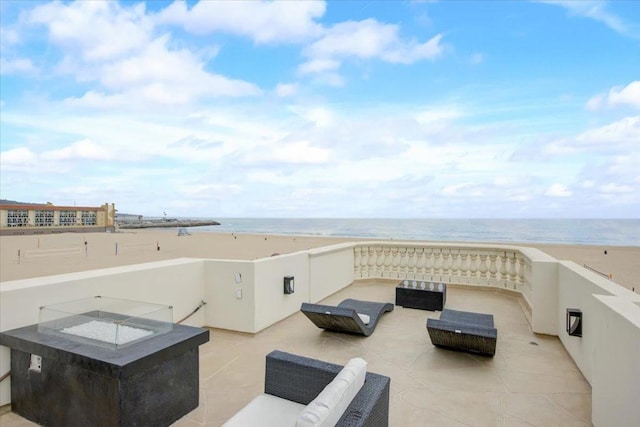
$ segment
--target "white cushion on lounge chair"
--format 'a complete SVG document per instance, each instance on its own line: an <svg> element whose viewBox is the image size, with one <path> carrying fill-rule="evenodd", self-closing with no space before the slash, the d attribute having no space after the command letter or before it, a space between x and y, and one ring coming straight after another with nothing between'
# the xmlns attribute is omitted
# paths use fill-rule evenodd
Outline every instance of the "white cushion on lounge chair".
<svg viewBox="0 0 640 427"><path fill-rule="evenodd" d="M245 427L250 426L273 427L291 426L295 425L297 417L304 410L305 405L267 394L263 394L258 396L226 422L222 427Z"/></svg>
<svg viewBox="0 0 640 427"><path fill-rule="evenodd" d="M370 316L365 314L357 313L360 318L365 325L368 325L370 321Z"/></svg>
<svg viewBox="0 0 640 427"><path fill-rule="evenodd" d="M296 427L316 427L335 426L340 419L351 402L364 384L366 374L367 362L360 358L355 358L350 360L338 374L312 402L306 406L298 418L296 423Z"/></svg>

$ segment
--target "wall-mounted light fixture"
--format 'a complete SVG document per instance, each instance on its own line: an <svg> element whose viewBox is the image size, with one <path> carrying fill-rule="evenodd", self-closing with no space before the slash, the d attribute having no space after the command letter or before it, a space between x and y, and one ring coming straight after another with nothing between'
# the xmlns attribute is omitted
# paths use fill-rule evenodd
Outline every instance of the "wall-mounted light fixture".
<svg viewBox="0 0 640 427"><path fill-rule="evenodd" d="M295 289L294 286L294 276L284 276L284 294L293 294Z"/></svg>
<svg viewBox="0 0 640 427"><path fill-rule="evenodd" d="M580 309L576 309L566 308L566 330L569 335L572 336L582 337L582 313Z"/></svg>

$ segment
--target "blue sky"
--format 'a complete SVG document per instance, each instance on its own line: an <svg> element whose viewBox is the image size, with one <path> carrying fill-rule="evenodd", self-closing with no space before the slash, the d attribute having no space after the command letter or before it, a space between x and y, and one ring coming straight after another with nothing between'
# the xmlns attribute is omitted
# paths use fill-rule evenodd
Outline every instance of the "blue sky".
<svg viewBox="0 0 640 427"><path fill-rule="evenodd" d="M640 8L635 1L336 1L76 2L1 1L0 50L0 197L19 201L92 206L113 201L119 211L154 216L230 217L597 218L640 218Z"/></svg>

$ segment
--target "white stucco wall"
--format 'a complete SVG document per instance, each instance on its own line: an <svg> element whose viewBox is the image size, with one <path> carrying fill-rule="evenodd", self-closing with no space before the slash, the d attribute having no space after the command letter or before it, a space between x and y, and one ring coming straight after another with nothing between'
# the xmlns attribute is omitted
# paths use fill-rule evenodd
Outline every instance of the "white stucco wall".
<svg viewBox="0 0 640 427"><path fill-rule="evenodd" d="M543 252L534 248L521 248L521 253L529 260L529 266L526 271L525 276L526 280L533 285L531 291L531 295L524 297L529 299L529 303L532 308L531 318L531 327L534 332L543 334L556 335L558 330L558 320L556 314L558 310L558 261L554 258Z"/></svg>
<svg viewBox="0 0 640 427"><path fill-rule="evenodd" d="M590 329L594 335L594 341L598 344L594 350L592 374L592 421L594 425L610 427L636 426L640 423L640 297L634 302L621 296L593 296L594 301L592 314L595 320Z"/></svg>
<svg viewBox="0 0 640 427"><path fill-rule="evenodd" d="M255 329L255 293L254 289L255 275L255 265L252 261L216 260L205 260L204 265L204 293L207 304L205 312L205 324L210 327L253 333Z"/></svg>
<svg viewBox="0 0 640 427"><path fill-rule="evenodd" d="M299 311L302 303L309 299L309 257L305 251L293 254L285 255L255 261L255 332L259 331ZM286 295L284 293L284 276L294 276L294 293Z"/></svg>
<svg viewBox="0 0 640 427"><path fill-rule="evenodd" d="M202 262L197 259L179 259L77 273L52 276L41 278L1 282L0 287L0 330L5 331L38 323L40 306L52 304L99 295L173 306L174 321L181 319L193 311L204 297ZM10 350L5 347L0 347L0 372L7 372L10 368ZM0 405L10 404L10 378L0 384ZM204 326L204 311L200 310L192 317L183 323L186 325Z"/></svg>
<svg viewBox="0 0 640 427"><path fill-rule="evenodd" d="M340 244L309 251L309 285L310 289L308 302L315 303L342 289L350 284L354 281L354 259L353 244Z"/></svg>
<svg viewBox="0 0 640 427"><path fill-rule="evenodd" d="M638 296L630 291L570 261L559 261L558 266L558 293L556 318L557 324L556 333L586 379L591 383L592 379L593 356L597 348L602 346L596 339L595 328L600 320L596 315L594 307L596 300L592 295L603 295L607 296L616 295L632 300ZM582 313L582 337L573 337L568 335L566 331L566 308L580 309ZM601 351L614 351L614 349L601 349Z"/></svg>

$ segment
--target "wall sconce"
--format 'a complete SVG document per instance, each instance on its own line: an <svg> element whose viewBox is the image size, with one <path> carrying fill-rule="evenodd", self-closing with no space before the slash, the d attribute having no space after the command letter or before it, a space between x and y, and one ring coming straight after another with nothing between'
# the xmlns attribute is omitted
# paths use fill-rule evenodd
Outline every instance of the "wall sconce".
<svg viewBox="0 0 640 427"><path fill-rule="evenodd" d="M566 311L566 330L569 335L572 336L582 337L582 314L581 310L568 308Z"/></svg>
<svg viewBox="0 0 640 427"><path fill-rule="evenodd" d="M294 276L284 276L284 294L293 294L295 289L294 288Z"/></svg>

